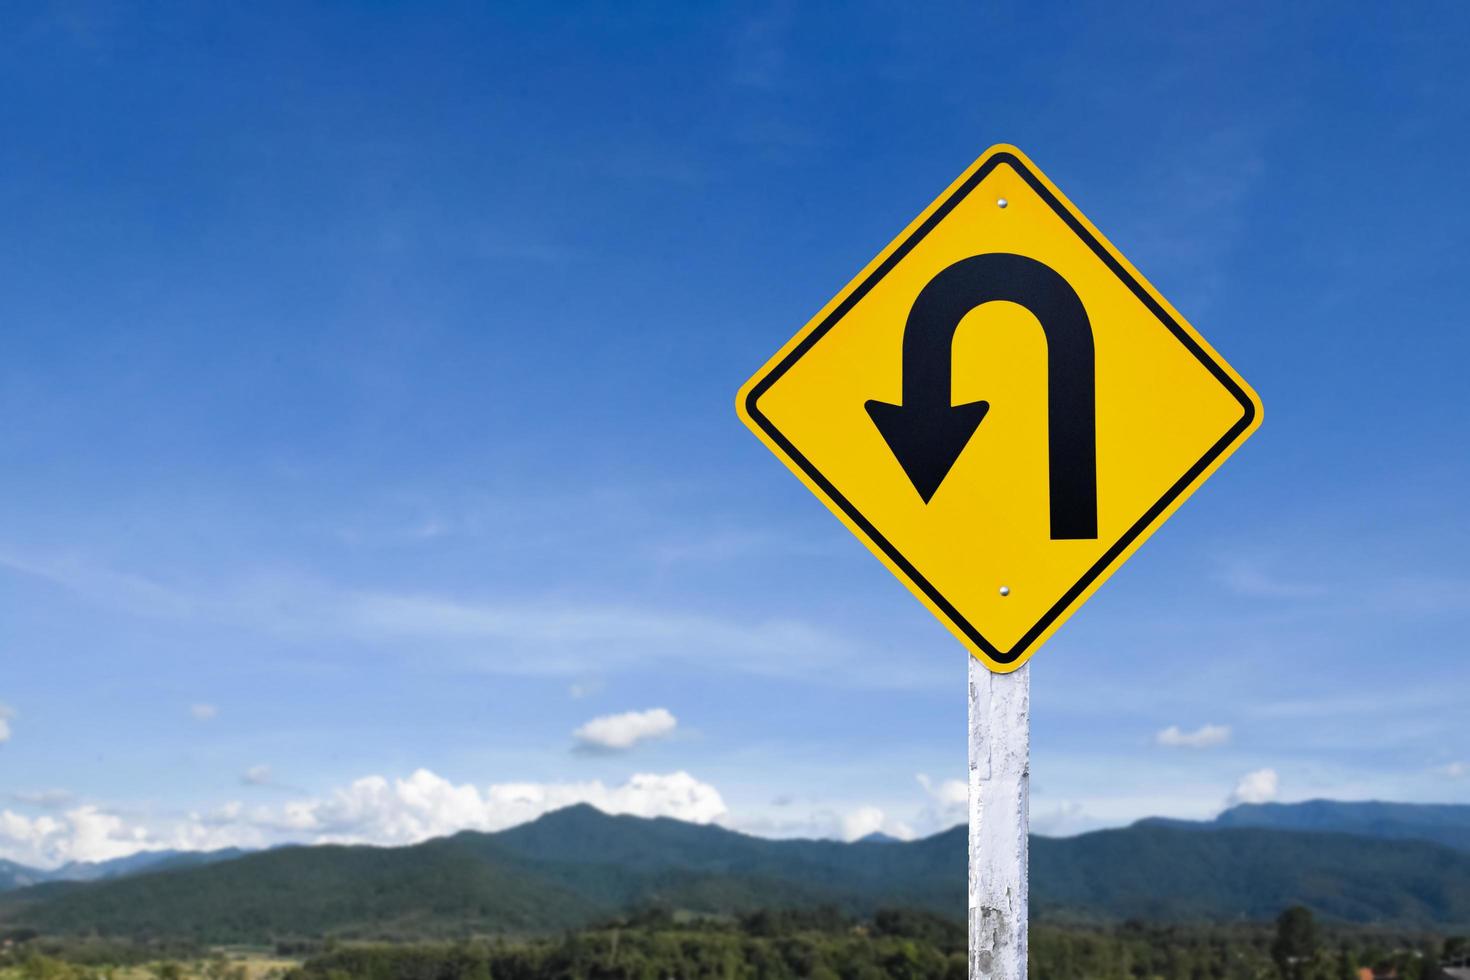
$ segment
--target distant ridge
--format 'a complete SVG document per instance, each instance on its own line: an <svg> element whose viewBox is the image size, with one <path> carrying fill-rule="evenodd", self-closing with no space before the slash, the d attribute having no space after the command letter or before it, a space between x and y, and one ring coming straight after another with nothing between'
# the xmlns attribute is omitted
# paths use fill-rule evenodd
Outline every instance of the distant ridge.
<svg viewBox="0 0 1470 980"><path fill-rule="evenodd" d="M407 938L543 933L582 926L650 906L710 914L733 914L765 908L829 905L861 915L891 905L925 908L960 921L965 914L966 828L958 827L922 840L881 844L756 838L715 826L607 814L578 805L499 833L466 832L408 847L288 847L205 864L84 883L45 884L0 895L0 928L31 927L46 933L262 942L284 937ZM1126 828L1032 841L1032 902L1037 918L1138 919L1161 921L1264 921L1291 904L1304 903L1329 920L1448 930L1470 928L1470 855L1435 842L1272 828L1145 822Z"/></svg>
<svg viewBox="0 0 1470 980"><path fill-rule="evenodd" d="M46 883L65 882L91 882L131 876L156 871L206 865L240 857L250 852L237 848L228 848L212 851L186 851L168 850L142 851L123 857L101 862L70 862L52 870L37 869L0 859L0 892Z"/></svg>
<svg viewBox="0 0 1470 980"><path fill-rule="evenodd" d="M1302 831L1345 833L1385 840L1419 840L1432 842L1470 853L1470 804L1418 804L1374 801L1350 802L1316 799L1297 803L1241 804L1226 810L1212 821L1187 821L1164 818L1148 818L1139 824L1208 829L1252 827Z"/></svg>
<svg viewBox="0 0 1470 980"><path fill-rule="evenodd" d="M103 880L168 869L205 865L234 859L250 852L239 848L227 848L213 851L188 851L168 850L146 851L103 862L71 862L47 874L45 880L83 882Z"/></svg>
<svg viewBox="0 0 1470 980"><path fill-rule="evenodd" d="M33 885L45 880L45 873L10 861L0 859L0 892L8 891Z"/></svg>

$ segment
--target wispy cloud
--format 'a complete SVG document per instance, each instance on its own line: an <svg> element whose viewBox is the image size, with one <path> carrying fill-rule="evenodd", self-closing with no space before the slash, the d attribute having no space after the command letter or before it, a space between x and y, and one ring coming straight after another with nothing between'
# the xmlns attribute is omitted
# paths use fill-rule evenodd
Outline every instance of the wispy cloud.
<svg viewBox="0 0 1470 980"><path fill-rule="evenodd" d="M0 746L9 741L12 735L12 731L10 723L14 716L14 711L2 703L0 703Z"/></svg>
<svg viewBox="0 0 1470 980"><path fill-rule="evenodd" d="M1237 595L1251 599L1276 600L1286 609L1292 600L1315 617L1329 611L1336 616L1373 619L1386 615L1428 617L1470 612L1470 579L1459 576L1431 574L1394 558L1365 559L1342 556L1319 558L1314 565L1258 556L1246 557L1235 556L1220 560L1212 577L1224 588Z"/></svg>
<svg viewBox="0 0 1470 980"><path fill-rule="evenodd" d="M667 565L689 563L716 563L752 558L767 560L782 558L820 556L831 550L821 543L798 536L763 530L731 529L700 535L691 535L655 542L647 547L654 561Z"/></svg>
<svg viewBox="0 0 1470 980"><path fill-rule="evenodd" d="M779 0L748 19L733 37L731 78L736 84L766 89L777 87L784 76L788 61L787 55L793 12L791 4Z"/></svg>
<svg viewBox="0 0 1470 980"><path fill-rule="evenodd" d="M852 647L807 623L791 620L739 622L698 614L626 605L572 604L531 599L516 602L471 600L432 595L359 592L323 596L324 605L301 612L314 618L300 622L305 628L329 630L364 640L432 641L442 643L499 642L518 647L533 645L541 649L538 657L486 662L485 666L517 673L583 674L589 669L632 665L676 658L686 661L692 649L721 654L717 661L727 667L759 674L791 675L837 664Z"/></svg>
<svg viewBox="0 0 1470 980"><path fill-rule="evenodd" d="M38 790L24 791L16 791L10 794L10 798L15 802L24 805L44 809L59 809L70 805L76 802L76 795L66 789L52 788Z"/></svg>
<svg viewBox="0 0 1470 980"><path fill-rule="evenodd" d="M217 717L219 712L217 706L209 703L201 703L190 704L188 711L190 717L199 722L205 722L213 720Z"/></svg>
<svg viewBox="0 0 1470 980"><path fill-rule="evenodd" d="M1328 595L1328 589L1320 584L1277 575L1266 563L1236 559L1226 564L1218 574L1218 580L1229 590L1239 595L1255 598L1288 600L1293 599L1315 599Z"/></svg>
<svg viewBox="0 0 1470 980"><path fill-rule="evenodd" d="M1172 725L1156 733L1154 737L1155 744L1167 747L1176 747L1197 749L1215 747L1226 744L1230 740L1232 732L1230 726L1206 724L1192 731L1185 731L1176 725Z"/></svg>
<svg viewBox="0 0 1470 980"><path fill-rule="evenodd" d="M571 683L568 688L568 696L574 700L583 700L596 694L602 690L604 685L600 679L592 678L586 678Z"/></svg>
<svg viewBox="0 0 1470 980"><path fill-rule="evenodd" d="M1175 152L1152 160L1138 185L1149 189L1151 205L1133 228L1123 227L1123 237L1136 243L1130 247L1170 281L1190 284L1189 292L1181 297L1196 316L1203 314L1228 285L1229 257L1247 230L1250 205L1265 180L1269 125L1242 123L1200 133L1194 140L1176 145Z"/></svg>
<svg viewBox="0 0 1470 980"><path fill-rule="evenodd" d="M1373 604L1376 609L1393 611L1401 614L1434 615L1470 612L1470 579L1465 578L1422 575L1404 575L1379 583L1372 593Z"/></svg>
<svg viewBox="0 0 1470 980"><path fill-rule="evenodd" d="M1439 685L1421 685L1412 688L1338 692L1330 691L1242 703L1239 710L1256 717L1292 720L1311 720L1336 717L1351 719L1407 717L1450 710L1463 700L1458 690Z"/></svg>
<svg viewBox="0 0 1470 980"><path fill-rule="evenodd" d="M241 775L241 783L250 786L265 786L272 783L272 771L270 765L260 764L249 768Z"/></svg>
<svg viewBox="0 0 1470 980"><path fill-rule="evenodd" d="M0 549L0 568L55 584L87 597L91 601L113 610L150 617L175 619L192 616L200 611L186 594L144 577L117 572L71 555L28 556Z"/></svg>
<svg viewBox="0 0 1470 980"><path fill-rule="evenodd" d="M860 656L863 644L795 619L748 620L626 603L524 597L484 599L430 593L344 588L296 574L262 574L229 588L207 591L163 584L139 575L119 573L75 559L35 559L0 550L0 567L46 581L100 606L144 618L207 622L294 636L314 636L411 647L415 656L434 650L460 664L510 674L585 676L588 672L673 661L688 663L692 650L705 654L700 662L724 669L780 677L822 676L856 687L912 688L943 680L945 675L882 669L879 655ZM524 656L526 648L536 648L537 656Z"/></svg>

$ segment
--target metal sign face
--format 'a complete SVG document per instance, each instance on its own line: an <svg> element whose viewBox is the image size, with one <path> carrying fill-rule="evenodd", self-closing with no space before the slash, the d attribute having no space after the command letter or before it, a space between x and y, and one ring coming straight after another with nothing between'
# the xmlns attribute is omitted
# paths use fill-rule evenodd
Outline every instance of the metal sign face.
<svg viewBox="0 0 1470 980"><path fill-rule="evenodd" d="M742 419L988 668L1004 673L1018 668L1260 424L1260 402L1246 383L1017 149L1000 145L989 150L844 288L741 389L736 405Z"/></svg>

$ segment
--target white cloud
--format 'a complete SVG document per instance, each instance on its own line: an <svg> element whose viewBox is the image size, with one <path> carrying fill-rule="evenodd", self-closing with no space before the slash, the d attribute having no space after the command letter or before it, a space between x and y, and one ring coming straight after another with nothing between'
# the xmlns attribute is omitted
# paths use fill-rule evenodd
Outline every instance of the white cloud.
<svg viewBox="0 0 1470 980"><path fill-rule="evenodd" d="M1217 775L1204 772L1194 761L1162 768L1149 767L1123 772L1107 769L1096 756L1085 761L1064 762L1047 768L1047 786L1039 790L1034 786L1030 805L1032 830L1045 836L1065 836L1129 824L1146 816L1164 816L1195 820L1211 820L1223 807ZM1081 779L1076 774L1077 770L1087 770ZM1048 791L1055 786L1062 791Z"/></svg>
<svg viewBox="0 0 1470 980"><path fill-rule="evenodd" d="M68 811L60 817L46 816L28 818L8 810L0 811L0 856L31 866L52 867L71 861L103 861L159 846L151 840L149 833L144 827L128 824L118 815L87 805Z"/></svg>
<svg viewBox="0 0 1470 980"><path fill-rule="evenodd" d="M720 821L724 825L741 832L765 837L787 839L796 838L853 841L877 832L902 840L913 840L917 835L911 824L893 817L880 807L868 804L861 804L844 809L839 806L821 806L807 813L794 815L748 814Z"/></svg>
<svg viewBox="0 0 1470 980"><path fill-rule="evenodd" d="M684 772L634 775L620 785L608 786L600 781L573 783L505 783L479 788L471 784L456 785L423 768L406 778L390 780L378 775L363 778L323 799L287 804L274 814L281 828L313 841L406 844L467 829L493 831L532 820L548 812L583 802L609 813L649 817L666 816L697 823L709 823L727 812L718 790Z"/></svg>
<svg viewBox="0 0 1470 980"><path fill-rule="evenodd" d="M1033 809L1030 819L1030 828L1033 833L1044 836L1067 836L1088 830L1088 814L1083 804L1077 801L1065 801L1053 807Z"/></svg>
<svg viewBox="0 0 1470 980"><path fill-rule="evenodd" d="M919 815L919 824L929 833L937 832L968 821L969 786L965 781L958 779L934 781L926 774L920 773L915 776L926 796L928 802Z"/></svg>
<svg viewBox="0 0 1470 980"><path fill-rule="evenodd" d="M674 731L677 725L677 718L664 707L596 717L575 730L572 735L578 741L578 748L585 751L610 752L625 751L644 741L666 737Z"/></svg>
<svg viewBox="0 0 1470 980"><path fill-rule="evenodd" d="M882 830L885 822L885 814L880 808L872 806L861 806L843 816L841 821L842 839L851 841Z"/></svg>
<svg viewBox="0 0 1470 980"><path fill-rule="evenodd" d="M1271 801L1277 796L1279 779L1277 772L1268 767L1245 774L1239 781L1227 801L1227 806L1244 803L1263 803Z"/></svg>
<svg viewBox="0 0 1470 980"><path fill-rule="evenodd" d="M244 784L254 786L261 786L268 785L272 780L272 771L269 765L260 764L251 767L245 771L241 778Z"/></svg>
<svg viewBox="0 0 1470 980"><path fill-rule="evenodd" d="M1229 726L1223 725L1206 724L1193 731L1185 731L1176 725L1172 725L1156 733L1154 740L1157 745L1169 747L1198 748L1216 747L1228 743L1233 732Z"/></svg>
<svg viewBox="0 0 1470 980"><path fill-rule="evenodd" d="M926 774L918 773L915 778L929 797L947 808L964 810L968 802L968 786L963 780L955 779L946 780L936 783Z"/></svg>
<svg viewBox="0 0 1470 980"><path fill-rule="evenodd" d="M282 835L273 829L279 822L270 810L263 807L248 812L239 801L231 801L205 813L190 813L187 819L173 825L165 836L171 849L205 851L233 847L245 849L256 849L279 843L303 841Z"/></svg>
<svg viewBox="0 0 1470 980"><path fill-rule="evenodd" d="M767 806L747 809L721 822L732 829L764 837L856 840L876 832L903 840L930 835L966 822L968 811L968 783L959 779L936 780L920 772L914 777L923 793L918 802L909 794L878 800L817 800L788 793L778 794Z"/></svg>
<svg viewBox="0 0 1470 980"><path fill-rule="evenodd" d="M903 840L912 840L915 836L914 831L908 824L890 817L880 808L873 806L861 806L841 816L841 838L850 842L877 833Z"/></svg>
<svg viewBox="0 0 1470 980"><path fill-rule="evenodd" d="M196 703L189 706L188 710L191 717L197 721L204 722L212 720L218 716L218 710L217 706L207 703Z"/></svg>
<svg viewBox="0 0 1470 980"><path fill-rule="evenodd" d="M633 775L620 784L609 785L601 781L544 783L455 784L424 768L403 778L367 776L325 795L276 805L248 807L238 802L176 818L131 822L94 806L78 807L61 816L26 817L7 810L0 812L0 857L39 867L53 867L70 860L95 861L163 847L197 851L232 846L258 848L286 842L404 845L465 830L496 831L532 820L546 813L582 802L609 813L653 817L665 816L706 825L726 815L726 806L718 790L685 772Z"/></svg>
<svg viewBox="0 0 1470 980"><path fill-rule="evenodd" d="M10 740L12 733L10 722L14 716L14 712L6 705L0 703L0 745L2 745Z"/></svg>
<svg viewBox="0 0 1470 980"><path fill-rule="evenodd" d="M1457 779L1470 775L1470 763L1462 761L1457 761L1442 766L1437 769L1439 773L1447 777Z"/></svg>

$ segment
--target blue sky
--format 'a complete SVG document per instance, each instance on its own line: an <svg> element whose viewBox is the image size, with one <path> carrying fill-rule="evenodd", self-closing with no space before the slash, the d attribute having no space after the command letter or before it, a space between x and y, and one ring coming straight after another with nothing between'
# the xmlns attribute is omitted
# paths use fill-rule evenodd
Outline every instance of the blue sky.
<svg viewBox="0 0 1470 980"><path fill-rule="evenodd" d="M964 651L738 423L735 388L988 144L1017 143L1257 388L1266 425L1033 661L1035 825L1065 834L1158 813L1207 817L1231 799L1374 798L1470 802L1470 743L1463 721L1470 586L1466 438L1470 85L1464 4L923 5L290 3L217 6L82 2L5 5L0 23L0 655L0 855L43 865L149 847L328 839L398 842L465 826L496 828L575 799L775 834L927 833L955 821L964 759Z"/></svg>

